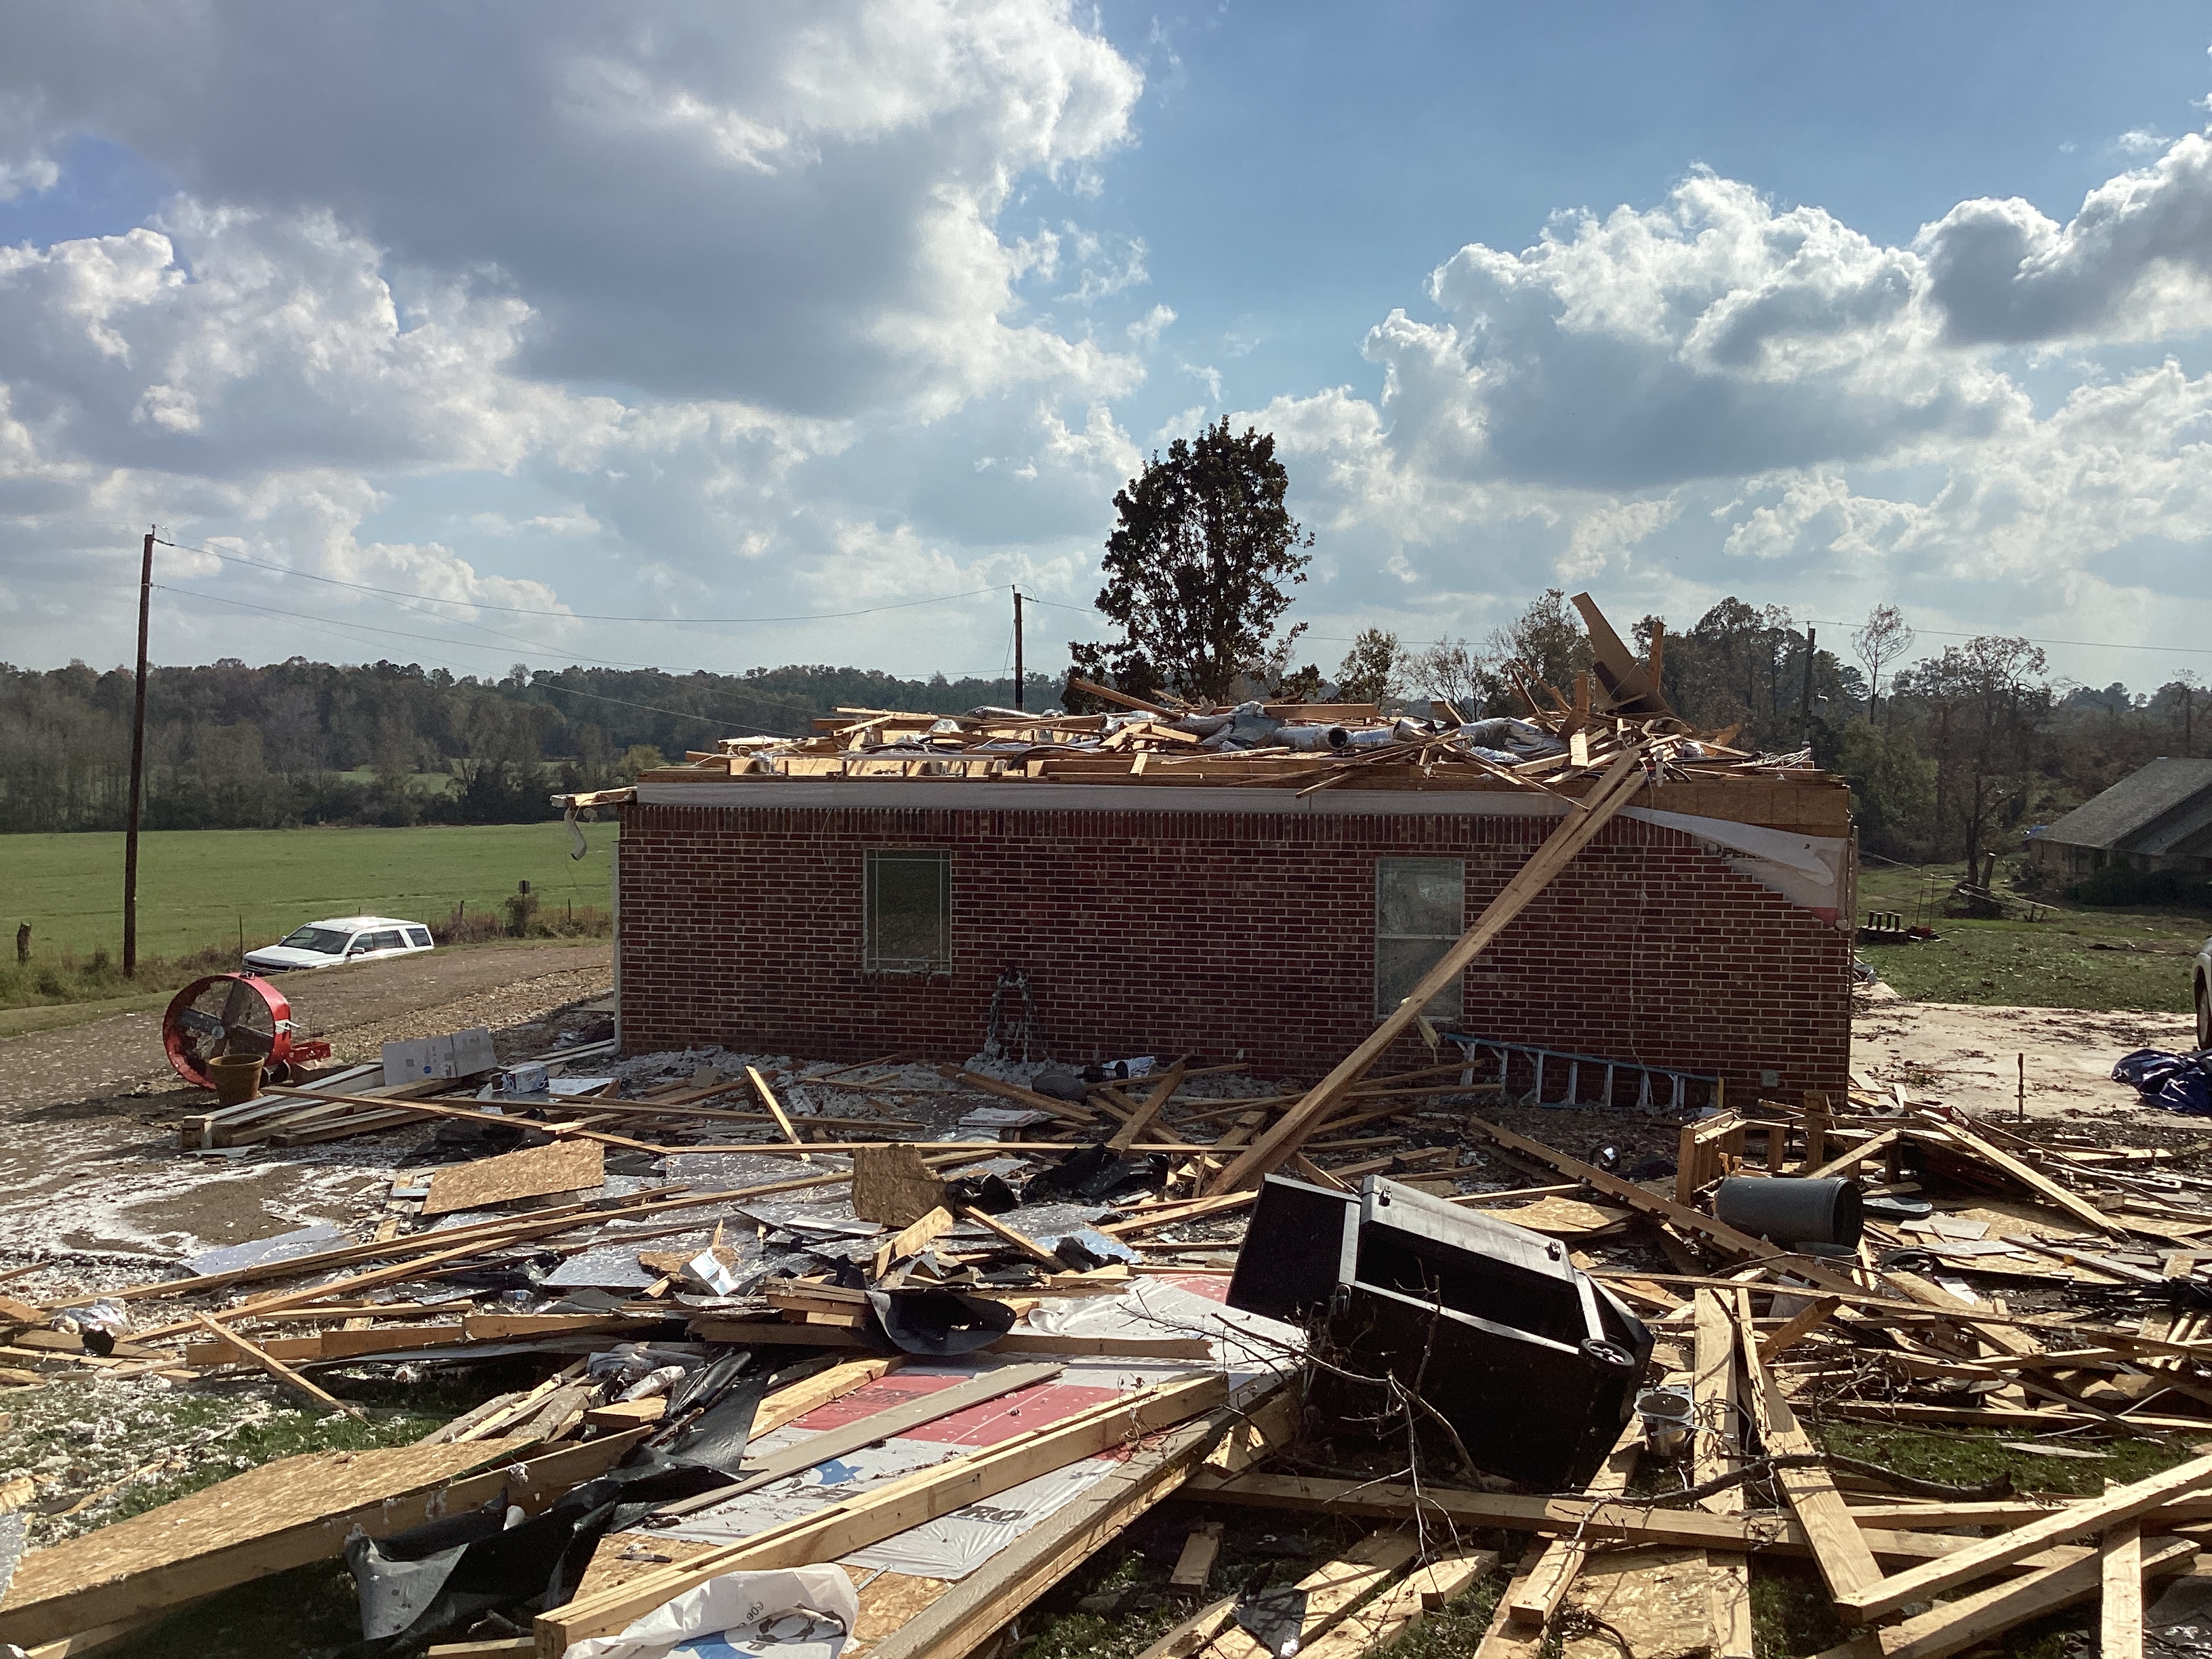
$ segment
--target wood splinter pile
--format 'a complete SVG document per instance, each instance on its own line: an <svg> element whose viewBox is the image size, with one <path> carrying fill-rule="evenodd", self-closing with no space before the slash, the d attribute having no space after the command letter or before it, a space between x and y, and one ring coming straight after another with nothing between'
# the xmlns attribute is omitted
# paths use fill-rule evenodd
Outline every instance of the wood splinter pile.
<svg viewBox="0 0 2212 1659"><path fill-rule="evenodd" d="M690 752L685 764L642 772L640 782L694 781L710 777L961 777L1015 780L1245 784L1322 789L1356 781L1363 787L1467 786L1548 790L1595 776L1623 751L1638 750L1652 781L1814 776L1808 754L1762 755L1730 745L1736 729L1698 733L1676 716L1658 690L1665 637L1655 630L1645 659L1636 659L1587 595L1577 595L1594 651L1594 664L1566 690L1509 670L1524 708L1522 716L1471 720L1446 701L1431 701L1426 717L1387 717L1376 703L1249 702L1236 706L1195 703L1164 693L1144 698L1079 679L1070 687L1115 712L1079 714L984 708L954 716L852 708L817 720L810 738L747 737L723 739L715 750ZM580 807L608 803L625 792L562 799Z"/></svg>

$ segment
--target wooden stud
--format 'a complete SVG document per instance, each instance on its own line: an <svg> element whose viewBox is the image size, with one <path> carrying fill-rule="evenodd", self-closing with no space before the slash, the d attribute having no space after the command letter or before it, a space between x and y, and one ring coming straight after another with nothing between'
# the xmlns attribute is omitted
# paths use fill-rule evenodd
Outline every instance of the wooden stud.
<svg viewBox="0 0 2212 1659"><path fill-rule="evenodd" d="M1824 1580L1837 1598L1864 1593L1881 1581L1882 1573L1824 1467L1816 1465L1778 1469L1777 1476L1791 1509L1811 1542ZM1819 1449L1800 1425L1776 1382L1758 1357L1747 1291L1738 1290L1735 1312L1751 1407L1766 1451L1778 1456L1817 1455Z"/></svg>
<svg viewBox="0 0 2212 1659"><path fill-rule="evenodd" d="M1925 1600L2014 1563L2060 1540L2123 1524L2154 1511L2174 1498L2198 1492L2212 1481L2212 1456L2203 1456L2152 1476L2067 1506L2040 1521L2029 1522L1990 1538L1975 1540L1966 1549L1836 1596L1839 1607L1861 1622L1885 1617L1908 1601Z"/></svg>
<svg viewBox="0 0 2212 1659"><path fill-rule="evenodd" d="M2129 1524L2114 1528L2105 1534L2100 1544L2100 1659L2143 1659L2143 1547L2140 1526Z"/></svg>
<svg viewBox="0 0 2212 1659"><path fill-rule="evenodd" d="M1840 1299L1831 1295L1812 1302L1759 1341L1758 1349L1759 1363L1766 1364L1797 1343L1832 1316L1841 1305Z"/></svg>
<svg viewBox="0 0 2212 1659"><path fill-rule="evenodd" d="M1224 1524L1217 1519L1199 1522L1187 1536L1169 1580L1171 1589L1197 1591L1205 1589L1220 1551Z"/></svg>
<svg viewBox="0 0 2212 1659"><path fill-rule="evenodd" d="M1255 1186L1323 1121L1341 1098L1412 1025L1430 1001L1453 983L1481 951L1534 901L1644 785L1640 748L1622 754L1559 823L1471 926L1376 1029L1298 1103L1273 1123L1214 1181L1211 1191L1224 1194Z"/></svg>
<svg viewBox="0 0 2212 1659"><path fill-rule="evenodd" d="M2074 1563L2045 1568L1936 1606L1879 1633L1869 1632L1815 1657L1819 1659L1939 1659L1977 1645L1998 1634L2098 1593L2102 1564L2090 1553ZM2148 1552L2141 1565L2145 1577L2183 1571L2195 1559L2199 1547L2194 1540L2169 1540Z"/></svg>
<svg viewBox="0 0 2212 1659"><path fill-rule="evenodd" d="M1693 1293L1694 1352L1692 1385L1696 1426L1692 1445L1692 1476L1700 1485L1741 1468L1744 1418L1741 1375L1736 1362L1737 1328L1719 1292L1708 1286ZM1754 1659L1747 1558L1737 1552L1717 1551L1707 1553L1709 1612L1713 1634L1713 1659ZM1702 1506L1716 1514L1741 1515L1744 1508L1744 1492L1738 1485L1700 1500Z"/></svg>
<svg viewBox="0 0 2212 1659"><path fill-rule="evenodd" d="M802 1145L801 1139L785 1109L757 1067L747 1066L746 1074L755 1091L772 1116L778 1128L793 1146ZM802 1152L798 1155L801 1162L811 1162L808 1154Z"/></svg>
<svg viewBox="0 0 2212 1659"><path fill-rule="evenodd" d="M335 1410L363 1423L368 1420L366 1413L357 1407L336 1398L235 1331L228 1329L204 1313L196 1313L193 1319L224 1342L237 1349L274 1378L327 1409Z"/></svg>

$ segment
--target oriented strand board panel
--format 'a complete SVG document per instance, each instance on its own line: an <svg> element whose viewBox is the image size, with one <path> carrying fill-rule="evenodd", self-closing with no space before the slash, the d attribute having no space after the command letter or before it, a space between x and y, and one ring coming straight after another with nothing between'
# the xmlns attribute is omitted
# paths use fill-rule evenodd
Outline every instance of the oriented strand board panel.
<svg viewBox="0 0 2212 1659"><path fill-rule="evenodd" d="M603 1142L571 1138L443 1169L433 1177L422 1213L426 1217L494 1206L519 1200L598 1188L605 1182Z"/></svg>
<svg viewBox="0 0 2212 1659"><path fill-rule="evenodd" d="M1707 1651L1711 1644L1707 1570L1703 1552L1646 1548L1593 1557L1567 1597L1567 1607L1601 1620L1620 1634L1637 1659L1687 1659ZM1563 1659L1620 1659L1621 1648L1605 1631L1593 1625L1589 1631L1564 1642Z"/></svg>
<svg viewBox="0 0 2212 1659"><path fill-rule="evenodd" d="M35 1644L69 1631L44 1631L40 1606L96 1591L100 1610L118 1617L166 1605L337 1553L357 1526L380 1534L422 1518L395 1500L438 1486L466 1471L492 1464L530 1443L518 1438L472 1443L302 1455L264 1465L169 1504L26 1556L0 1607L0 1639ZM271 1541L329 1520L337 1521L331 1539L309 1538L296 1547L274 1547ZM161 1574L168 1589L142 1602L132 1595L132 1582ZM356 1512L380 1507L392 1518L386 1525L365 1524ZM246 1559L223 1559L228 1553L242 1553Z"/></svg>

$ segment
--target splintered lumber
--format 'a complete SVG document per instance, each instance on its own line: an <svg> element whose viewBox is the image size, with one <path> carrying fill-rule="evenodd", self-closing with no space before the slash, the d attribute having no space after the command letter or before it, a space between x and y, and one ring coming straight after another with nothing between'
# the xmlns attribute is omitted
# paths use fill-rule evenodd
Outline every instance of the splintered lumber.
<svg viewBox="0 0 2212 1659"><path fill-rule="evenodd" d="M960 1212L966 1219L979 1224L994 1235L1050 1269L1057 1271L1067 1265L1050 1250L990 1213L970 1206L963 1206Z"/></svg>
<svg viewBox="0 0 2212 1659"><path fill-rule="evenodd" d="M432 1178L421 1212L426 1218L545 1195L588 1190L605 1184L605 1148L598 1140L568 1137L547 1144L441 1169Z"/></svg>
<svg viewBox="0 0 2212 1659"><path fill-rule="evenodd" d="M1516 1625L1512 1617L1512 1601L1523 1589L1541 1559L1546 1545L1540 1541L1528 1547L1494 1608L1488 1626L1475 1652L1475 1659L1537 1659L1544 1643L1543 1632Z"/></svg>
<svg viewBox="0 0 2212 1659"><path fill-rule="evenodd" d="M1718 1291L1705 1287L1693 1293L1694 1352L1692 1387L1696 1426L1692 1444L1692 1479L1700 1485L1741 1468L1742 1392L1735 1352L1736 1327ZM1707 1557L1713 1659L1754 1659L1748 1560L1741 1553L1711 1551ZM1703 1507L1717 1514L1740 1515L1744 1510L1744 1492L1739 1485L1699 1500Z"/></svg>
<svg viewBox="0 0 2212 1659"><path fill-rule="evenodd" d="M1571 600L1583 617L1593 654L1592 670L1604 692L1607 709L1621 714L1670 715L1673 711L1658 689L1659 637L1655 632L1650 665L1639 665L1589 593L1572 595Z"/></svg>
<svg viewBox="0 0 2212 1659"><path fill-rule="evenodd" d="M766 1079L756 1067L749 1066L745 1069L747 1077L786 1139L795 1146L801 1144L801 1139L787 1113ZM800 1162L811 1162L808 1155L800 1153Z"/></svg>
<svg viewBox="0 0 2212 1659"><path fill-rule="evenodd" d="M1317 1085L1267 1129L1216 1178L1208 1190L1224 1194L1253 1186L1296 1150L1372 1066L1409 1030L1430 1001L1453 984L1474 960L1534 900L1643 786L1641 747L1627 747L1580 803L1571 803L1565 817L1461 938L1367 1037Z"/></svg>
<svg viewBox="0 0 2212 1659"><path fill-rule="evenodd" d="M510 1501L532 1513L617 1463L640 1437L635 1432L611 1436L534 1459L517 1468L512 1459L529 1443L521 1439L301 1455L262 1466L165 1505L25 1556L0 1609L0 1640L29 1647L100 1625L161 1610L254 1579L341 1554L351 1535L386 1536L440 1515L462 1513L507 1491Z"/></svg>
<svg viewBox="0 0 2212 1659"><path fill-rule="evenodd" d="M534 1626L542 1659L558 1659L576 1641L614 1632L671 1599L726 1572L778 1568L836 1559L1066 1465L1165 1429L1221 1404L1228 1394L1225 1378L1209 1374L1141 1389L1078 1413L1051 1426L882 1484L866 1494L787 1522L592 1597L582 1597L539 1615Z"/></svg>
<svg viewBox="0 0 2212 1659"><path fill-rule="evenodd" d="M2212 1456L2204 1456L2145 1479L2080 1501L1992 1537L1974 1541L1966 1549L1921 1564L1847 1595L1839 1591L1835 1598L1846 1616L1860 1622L1886 1617L1908 1602L1924 1600L2018 1561L2063 1540L2106 1530L2143 1516L2176 1498L2196 1492L2212 1481Z"/></svg>
<svg viewBox="0 0 2212 1659"><path fill-rule="evenodd" d="M1536 1561L1508 1590L1508 1610L1513 1620L1540 1627L1553 1616L1587 1559L1590 1546L1580 1539L1553 1539ZM1605 1462L1584 1489L1593 1498L1615 1497L1626 1491L1644 1444L1641 1421L1632 1416Z"/></svg>
<svg viewBox="0 0 2212 1659"><path fill-rule="evenodd" d="M1125 1152L1136 1142L1141 1131L1151 1124L1182 1082L1187 1061L1178 1060L1164 1075L1157 1085L1107 1143L1109 1150L1118 1154Z"/></svg>
<svg viewBox="0 0 2212 1659"><path fill-rule="evenodd" d="M1878 1633L1868 1632L1818 1656L1815 1659L1940 1659L1983 1643L1990 1638L2099 1593L2103 1564L2094 1553L2074 1563L2042 1569L1936 1607ZM2166 1540L2143 1551L2138 1569L2142 1578L2184 1571L2193 1563L2200 1547L2193 1540ZM2141 1600L2140 1577L2136 1595Z"/></svg>
<svg viewBox="0 0 2212 1659"><path fill-rule="evenodd" d="M1382 1649L1421 1620L1428 1613L1442 1608L1492 1571L1499 1557L1495 1550L1468 1550L1454 1553L1419 1568L1316 1639L1300 1647L1300 1659L1355 1659Z"/></svg>
<svg viewBox="0 0 2212 1659"><path fill-rule="evenodd" d="M868 1659L930 1659L970 1653L1154 1505L1176 1492L1200 1462L1218 1456L1231 1435L1255 1431L1266 1437L1253 1454L1263 1456L1292 1441L1297 1424L1295 1393L1287 1387L1270 1382L1271 1392L1255 1410L1248 1402L1222 1406L1137 1447L1120 1467L1074 1501L1030 1528L926 1609L869 1650ZM1192 1655L1234 1614L1234 1597L1227 1615L1182 1652Z"/></svg>
<svg viewBox="0 0 2212 1659"><path fill-rule="evenodd" d="M2130 1229L1966 1127L1955 1117L1946 1117L1942 1121L1941 1137L1952 1141L2008 1176L2042 1199L2108 1236L2124 1237ZM1918 1137L1941 1146L1942 1141L1922 1131Z"/></svg>
<svg viewBox="0 0 2212 1659"><path fill-rule="evenodd" d="M1777 1476L1791 1509L1811 1542L1821 1576L1838 1601L1866 1592L1883 1577L1861 1531L1822 1464L1778 1467ZM1819 1449L1798 1424L1780 1389L1758 1355L1748 1292L1738 1290L1736 1312L1746 1380L1754 1419L1766 1452L1776 1458L1818 1457Z"/></svg>
<svg viewBox="0 0 2212 1659"><path fill-rule="evenodd" d="M194 1319L221 1340L234 1347L275 1379L321 1407L365 1422L367 1415L357 1407L336 1398L245 1337L221 1325L204 1313L195 1313Z"/></svg>
<svg viewBox="0 0 2212 1659"><path fill-rule="evenodd" d="M1759 1341L1759 1358L1762 1364L1769 1364L1823 1323L1841 1306L1840 1297L1826 1297L1812 1302Z"/></svg>
<svg viewBox="0 0 2212 1659"><path fill-rule="evenodd" d="M948 1183L923 1163L921 1152L908 1143L893 1142L856 1150L853 1154L853 1206L855 1216L896 1228L906 1228L945 1205Z"/></svg>
<svg viewBox="0 0 2212 1659"><path fill-rule="evenodd" d="M894 1262L922 1251L933 1242L950 1232L958 1224L958 1217L940 1203L917 1218L878 1249L873 1259L873 1277L880 1278Z"/></svg>
<svg viewBox="0 0 2212 1659"><path fill-rule="evenodd" d="M1384 1583L1418 1552L1418 1540L1409 1530L1395 1530L1364 1536L1297 1581L1296 1588L1304 1594L1304 1613L1296 1650L1302 1652L1355 1605ZM1240 1626L1226 1630L1216 1638L1211 1652L1219 1659L1273 1659L1269 1650Z"/></svg>
<svg viewBox="0 0 2212 1659"><path fill-rule="evenodd" d="M2105 1535L2100 1547L2100 1659L2142 1659L2144 1552L2140 1526L2130 1524L2113 1528Z"/></svg>

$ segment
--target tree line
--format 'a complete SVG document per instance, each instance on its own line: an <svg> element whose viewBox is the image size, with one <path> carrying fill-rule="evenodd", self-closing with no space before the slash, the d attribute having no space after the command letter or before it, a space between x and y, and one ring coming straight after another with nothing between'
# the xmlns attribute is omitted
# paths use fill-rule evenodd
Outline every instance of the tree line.
<svg viewBox="0 0 2212 1659"><path fill-rule="evenodd" d="M1778 755L1802 751L1851 781L1863 848L1899 862L1957 861L1979 883L2033 824L2051 820L2158 757L2198 754L2203 688L2186 672L2142 694L2118 683L2098 690L2051 678L2044 653L2029 640L1990 634L1916 655L1918 641L1894 606L1877 605L1862 625L1825 644L1783 607L1728 597L1682 630L1650 615L1633 624L1636 647L1648 656L1659 637L1662 693L1694 727L1730 732L1735 744ZM1522 714L1546 685L1569 692L1592 658L1581 619L1562 590L1550 590L1478 646L1462 637L1409 647L1382 629L1363 629L1332 678L1314 664L1291 666L1304 625L1279 626L1310 561L1311 538L1288 514L1288 478L1269 434L1232 431L1225 418L1189 440L1177 439L1117 495L1097 606L1120 635L1105 643L1072 643L1067 705L1095 703L1079 679L1144 696L1164 691L1207 701L1316 696L1385 703L1417 696L1473 716Z"/></svg>
<svg viewBox="0 0 2212 1659"><path fill-rule="evenodd" d="M797 735L837 706L954 711L1011 700L1011 679L912 680L849 666L791 665L733 675L580 668L533 672L518 664L504 678L480 678L388 661L349 666L297 659L256 668L238 660L151 669L148 684L145 825L153 829L277 828L305 824L514 823L553 817L552 793L613 787L721 737L762 732ZM80 662L45 672L0 664L0 832L117 830L127 814L133 675L125 669L96 672ZM1030 706L1041 706L1055 689L1047 678L1030 676Z"/></svg>

